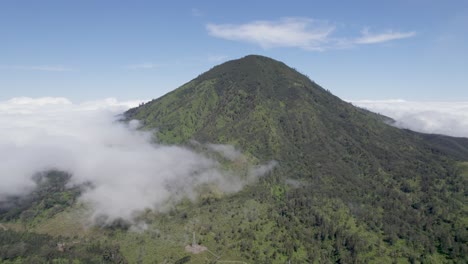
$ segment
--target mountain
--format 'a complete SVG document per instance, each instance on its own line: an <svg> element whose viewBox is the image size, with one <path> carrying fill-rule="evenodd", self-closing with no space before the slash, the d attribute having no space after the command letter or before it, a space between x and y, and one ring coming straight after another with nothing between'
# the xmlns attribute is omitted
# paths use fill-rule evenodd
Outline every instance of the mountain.
<svg viewBox="0 0 468 264"><path fill-rule="evenodd" d="M127 112L127 119L139 119L146 129L157 129L157 139L169 143L186 144L192 140L233 145L248 153L257 161L277 160L280 164L275 173L254 189L268 196L273 188L282 194L273 202L282 224L277 229L286 228L288 233L285 237L293 242L295 251L307 252L306 241L315 240L325 244L313 250L328 251L326 259L341 262L372 261L383 255L414 261L457 261L467 257L467 237L466 176L462 176L460 161L468 161L467 141L437 140L428 136L388 125L387 118L356 107L339 99L302 74L282 63L266 57L251 55L215 67L170 93ZM323 209L324 205L332 208L333 213ZM317 231L325 225L329 230ZM295 227L295 231L288 229L289 224ZM288 246L280 243L281 248Z"/></svg>
<svg viewBox="0 0 468 264"><path fill-rule="evenodd" d="M122 221L107 227L80 228L80 221L86 208L76 202L81 188L70 189L67 182L71 175L61 172L52 172L40 175L38 189L25 198L13 197L0 213L0 261L7 263L69 262L84 263L312 263L466 263L468 259L468 192L468 139L423 134L394 127L390 118L376 114L343 101L284 63L263 56L252 55L218 65L177 89L159 98L127 111L123 121L140 120L143 129L155 131L156 139L165 144L178 144L200 151L209 144L228 144L242 151L250 164L264 164L273 160L278 163L274 170L234 194L204 193L195 201L184 200L166 212L146 212L139 216L146 224L144 228L134 230Z"/></svg>

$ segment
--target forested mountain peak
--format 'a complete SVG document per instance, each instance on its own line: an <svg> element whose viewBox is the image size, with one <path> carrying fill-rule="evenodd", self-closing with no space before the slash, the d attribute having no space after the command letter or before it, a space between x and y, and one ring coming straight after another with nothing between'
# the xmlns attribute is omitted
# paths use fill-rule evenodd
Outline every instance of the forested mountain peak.
<svg viewBox="0 0 468 264"><path fill-rule="evenodd" d="M230 144L242 150L258 161L276 160L280 164L273 175L267 178L261 187L252 187L251 192L265 193L261 201L268 201L269 190L280 196L270 204L281 212L279 217L295 227L293 232L304 234L314 225L323 226L325 220L330 225L343 226L333 231L313 231L310 235L323 242L329 240L341 243L333 237L350 235L375 237L376 241L340 248L345 259L363 260L361 253L357 253L356 248L366 252L375 250L373 243L378 240L386 247L393 248L401 242L408 248L406 253L401 253L402 258L412 259L443 258L455 260L466 257L466 231L463 226L466 216L463 176L459 161L468 160L466 153L460 148L452 151L449 143L456 139L434 142L431 138L408 130L402 130L388 124L388 118L356 107L338 98L302 74L281 62L262 56L250 55L240 59L227 62L215 67L170 93L127 112L126 118L140 120L146 129L156 129L158 140L168 143L186 144L192 140L207 143ZM358 224L362 230L356 233L335 217L343 217ZM290 233L296 243L303 244L306 238L298 238ZM339 216L324 208L330 206L341 212ZM331 232L325 238L319 232ZM360 241L371 239L362 237ZM290 185L291 180L298 184Z"/></svg>
<svg viewBox="0 0 468 264"><path fill-rule="evenodd" d="M168 94L125 112L125 121L139 119L143 129L154 131L157 140L164 144L177 144L198 154L213 157L220 166L234 169L226 177L233 182L246 174L244 167L274 161L275 167L235 192L223 192L208 184L200 186L196 196L168 206L167 211L147 210L136 216L138 224L117 220L111 224L80 229L88 205L80 203L80 195L93 188L93 183L76 186L71 184L72 174L59 171L49 171L36 176L37 189L23 197L14 197L0 205L0 263L39 263L57 261L84 263L216 263L220 262L275 263L466 263L468 254L468 204L466 192L468 172L468 139L418 133L389 125L389 118L356 107L340 99L291 67L267 57L251 55L239 59L226 62L213 68ZM229 161L207 150L211 144L240 154L242 159ZM157 162L162 156L150 156L149 162ZM157 169L154 173L155 180L160 176ZM148 194L157 194L157 190L151 189Z"/></svg>

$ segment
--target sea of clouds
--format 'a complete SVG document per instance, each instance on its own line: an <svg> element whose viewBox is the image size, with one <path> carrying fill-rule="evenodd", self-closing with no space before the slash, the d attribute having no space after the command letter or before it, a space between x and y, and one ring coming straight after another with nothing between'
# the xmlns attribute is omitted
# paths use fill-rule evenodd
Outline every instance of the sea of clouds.
<svg viewBox="0 0 468 264"><path fill-rule="evenodd" d="M360 101L349 101L354 105L390 117L396 121L394 125L416 131L425 133L440 134L448 135L458 137L468 137L468 102L424 102L400 100L362 100Z"/></svg>
<svg viewBox="0 0 468 264"><path fill-rule="evenodd" d="M272 162L262 165L248 165L245 175L241 177L234 172L223 169L219 162L210 155L200 153L186 147L157 144L151 131L140 131L137 120L127 123L119 122L120 114L130 108L138 105L142 101L119 102L115 98L76 104L65 98L15 98L0 103L0 201L10 196L26 194L35 188L35 184L32 177L35 173L52 169L62 170L72 174L72 184L91 183L93 187L88 189L81 195L80 200L92 208L92 219L105 219L110 222L119 218L131 221L138 213L146 209L164 210L171 204L185 198L195 199L200 186L210 184L222 192L235 192L241 190L245 185L272 170L276 163ZM207 144L205 148L209 151L216 152L231 161L243 157L242 152L231 146Z"/></svg>

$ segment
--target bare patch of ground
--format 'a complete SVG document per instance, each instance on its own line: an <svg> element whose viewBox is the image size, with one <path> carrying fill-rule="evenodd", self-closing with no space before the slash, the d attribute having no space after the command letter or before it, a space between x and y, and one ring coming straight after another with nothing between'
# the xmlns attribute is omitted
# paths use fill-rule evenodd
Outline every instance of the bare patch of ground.
<svg viewBox="0 0 468 264"><path fill-rule="evenodd" d="M200 245L187 245L185 248L186 251L194 254L198 254L207 250L208 250L208 248L204 246Z"/></svg>

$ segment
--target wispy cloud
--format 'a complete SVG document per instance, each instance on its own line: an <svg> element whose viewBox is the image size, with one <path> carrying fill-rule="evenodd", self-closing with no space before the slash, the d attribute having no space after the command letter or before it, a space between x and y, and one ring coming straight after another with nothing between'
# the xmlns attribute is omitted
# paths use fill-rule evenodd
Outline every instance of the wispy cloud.
<svg viewBox="0 0 468 264"><path fill-rule="evenodd" d="M416 32L413 31L409 32L398 32L390 30L386 32L382 33L370 33L368 29L364 29L361 33L363 34L360 38L356 39L355 43L360 44L371 44L387 42L389 41L401 39L408 38L412 37L416 35Z"/></svg>
<svg viewBox="0 0 468 264"><path fill-rule="evenodd" d="M321 50L324 45L329 41L329 35L334 31L335 27L327 23L306 18L284 18L278 21L254 21L249 23L237 25L231 24L208 24L206 27L210 35L220 38L231 40L248 42L260 45L263 48L286 47L297 47L312 50Z"/></svg>
<svg viewBox="0 0 468 264"><path fill-rule="evenodd" d="M125 66L125 68L130 69L136 70L139 69L152 69L160 67L158 66L160 65L149 62L144 62L146 63L133 64Z"/></svg>
<svg viewBox="0 0 468 264"><path fill-rule="evenodd" d="M59 65L38 65L32 66L18 65L0 65L0 69L17 70L23 70L38 71L57 72L69 72L74 70L71 68Z"/></svg>
<svg viewBox="0 0 468 264"><path fill-rule="evenodd" d="M293 47L308 50L322 51L329 49L334 49L347 48L362 44L372 44L381 43L414 36L416 32L401 32L388 30L383 33L370 33L367 28L361 31L361 36L353 37L339 37L335 36L337 31L335 25L326 21L316 20L308 18L295 17L291 18L283 18L277 21L254 21L242 24L216 24L212 23L205 25L210 36L235 41L246 42L256 44L265 49L283 47Z"/></svg>

